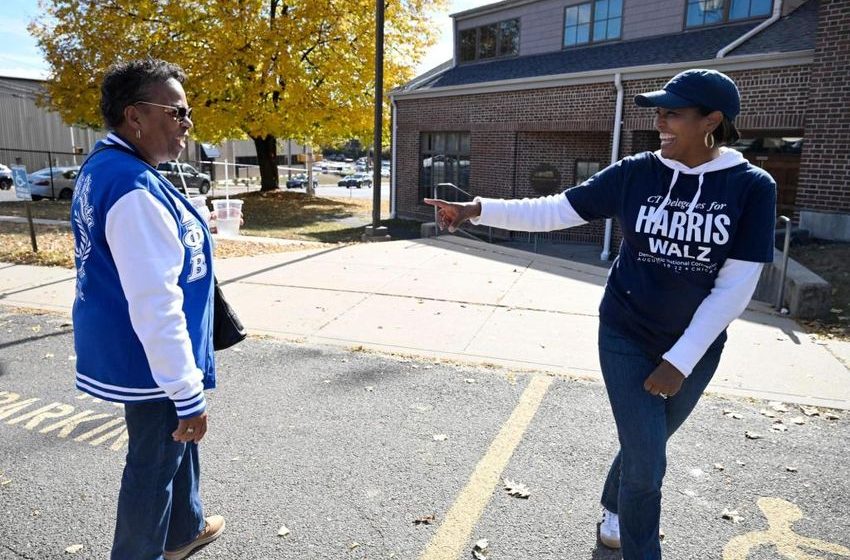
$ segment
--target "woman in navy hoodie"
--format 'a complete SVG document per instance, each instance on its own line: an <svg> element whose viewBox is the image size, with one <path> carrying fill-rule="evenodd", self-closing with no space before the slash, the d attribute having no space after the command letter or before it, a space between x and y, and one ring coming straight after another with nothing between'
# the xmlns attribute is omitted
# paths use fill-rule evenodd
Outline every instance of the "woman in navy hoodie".
<svg viewBox="0 0 850 560"><path fill-rule="evenodd" d="M211 235L201 215L156 169L158 163L176 159L184 148L193 123L182 84L186 77L179 67L161 60L144 59L111 66L102 83L101 112L110 131L84 163L77 179L71 210L77 280L73 314L78 389L99 398L123 403L129 439L127 456L118 499L117 521L111 557L117 560L180 560L196 548L217 538L225 527L222 516L204 517L199 491L198 445L208 429L204 390L216 387L212 337L213 272Z"/></svg>
<svg viewBox="0 0 850 560"><path fill-rule="evenodd" d="M624 158L581 184L558 195L525 200L476 199L468 204L429 199L425 202L438 208L439 226L453 231L465 221L506 229L526 231L548 231L577 226L599 218L617 218L624 232L619 254L613 263L600 307L599 350L601 368L617 428L620 448L610 467L601 498L603 509L599 538L605 546L622 549L624 560L652 560L660 558L659 527L662 482L666 467L666 442L692 411L719 364L728 324L743 312L755 289L764 263L772 262L775 215L775 183L766 172L748 163L739 152L725 147L740 137L733 123L740 110L740 93L732 80L718 71L697 69L676 74L661 90L636 96L635 101L641 107L655 107L655 127L660 134L661 149Z"/></svg>

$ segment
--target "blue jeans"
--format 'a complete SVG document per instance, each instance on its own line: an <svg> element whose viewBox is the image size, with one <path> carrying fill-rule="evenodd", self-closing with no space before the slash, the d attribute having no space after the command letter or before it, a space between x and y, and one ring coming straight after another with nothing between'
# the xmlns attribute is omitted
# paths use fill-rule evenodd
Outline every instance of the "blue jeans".
<svg viewBox="0 0 850 560"><path fill-rule="evenodd" d="M178 423L175 407L171 401L125 404L125 418L129 436L128 451L119 494L116 528L111 556L112 560L160 560L164 550L175 550L194 540L205 525L199 491L199 465L197 444L175 442L171 435Z"/></svg>
<svg viewBox="0 0 850 560"><path fill-rule="evenodd" d="M599 330L599 353L602 372L617 427L620 449L611 465L603 491L601 501L604 508L619 515L621 545L624 560L657 560L661 558L659 529L662 483L666 468L666 442L691 413L718 366L725 339L720 339L711 346L684 382L680 391L667 399L652 395L644 390L643 383L660 362L659 358L650 357L633 340L602 324Z"/></svg>

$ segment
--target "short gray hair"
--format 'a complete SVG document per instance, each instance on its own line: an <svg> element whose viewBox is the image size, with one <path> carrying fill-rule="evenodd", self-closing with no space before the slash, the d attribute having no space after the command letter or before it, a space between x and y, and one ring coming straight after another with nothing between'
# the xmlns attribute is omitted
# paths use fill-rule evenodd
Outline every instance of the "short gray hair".
<svg viewBox="0 0 850 560"><path fill-rule="evenodd" d="M163 83L173 78L182 84L186 79L185 73L180 66L163 60L151 58L146 58L113 64L108 70L101 86L101 95L100 108L105 123L108 128L116 128L124 122L124 108L139 101L146 101L151 86L156 84Z"/></svg>

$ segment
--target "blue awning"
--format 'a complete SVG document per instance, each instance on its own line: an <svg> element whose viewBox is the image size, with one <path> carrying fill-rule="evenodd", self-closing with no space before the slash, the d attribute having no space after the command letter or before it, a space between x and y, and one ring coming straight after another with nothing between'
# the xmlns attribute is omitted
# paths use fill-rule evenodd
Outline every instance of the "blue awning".
<svg viewBox="0 0 850 560"><path fill-rule="evenodd" d="M210 160L218 158L222 155L218 147L214 145L205 143L201 143L202 155L202 159L206 160Z"/></svg>

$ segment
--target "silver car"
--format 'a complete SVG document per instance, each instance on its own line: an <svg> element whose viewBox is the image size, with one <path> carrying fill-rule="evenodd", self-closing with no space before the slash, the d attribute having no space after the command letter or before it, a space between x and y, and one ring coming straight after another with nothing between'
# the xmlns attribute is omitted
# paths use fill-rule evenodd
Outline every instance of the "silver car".
<svg viewBox="0 0 850 560"><path fill-rule="evenodd" d="M28 179L32 200L37 201L43 199L48 199L71 200L74 191L75 181L80 169L79 165L62 167L44 168L29 174Z"/></svg>

